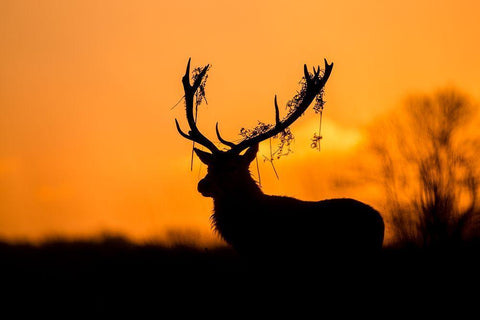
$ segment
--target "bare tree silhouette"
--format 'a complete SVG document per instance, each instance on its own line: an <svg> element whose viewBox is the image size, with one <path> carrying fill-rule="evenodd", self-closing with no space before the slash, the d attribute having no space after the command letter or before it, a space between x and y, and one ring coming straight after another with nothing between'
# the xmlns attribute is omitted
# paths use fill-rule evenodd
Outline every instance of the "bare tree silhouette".
<svg viewBox="0 0 480 320"><path fill-rule="evenodd" d="M480 139L467 132L473 118L475 108L469 97L453 88L446 88L429 95L410 96L405 102L402 108L372 128L370 137L371 147L380 162L379 167L382 171L380 175L386 196L386 206L398 243L424 247L434 247L452 245L472 235L479 216L477 204L479 180L478 154Z"/></svg>
<svg viewBox="0 0 480 320"><path fill-rule="evenodd" d="M194 97L208 69L208 65L201 70L190 85L190 59L185 74L182 80L185 92L186 116L190 129L188 133L183 133L176 119L177 129L182 136L208 148L210 153L195 148L195 152L202 162L208 166L208 174L198 183L198 190L201 194L214 200L213 226L225 240L241 253L254 257L299 255L303 257L320 253L338 254L376 251L382 247L384 232L384 223L379 213L369 206L353 199L333 199L316 202L309 202L287 197L265 195L250 174L249 165L256 158L259 143L274 136L286 134L289 126L299 118L322 91L334 66L325 60L325 69L315 68L311 74L304 65L304 89L295 97L295 102L285 118L281 119L276 99L275 106L276 123L272 125L263 124L245 135L243 140L237 144L226 140L222 137L217 126L216 130L219 141L230 149L223 152L197 129L194 114ZM244 154L239 154L246 149Z"/></svg>

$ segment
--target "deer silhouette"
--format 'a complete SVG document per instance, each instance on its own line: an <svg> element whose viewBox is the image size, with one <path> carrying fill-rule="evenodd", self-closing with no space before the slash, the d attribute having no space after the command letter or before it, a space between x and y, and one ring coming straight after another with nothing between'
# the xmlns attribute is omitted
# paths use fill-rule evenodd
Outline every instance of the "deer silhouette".
<svg viewBox="0 0 480 320"><path fill-rule="evenodd" d="M346 198L325 200L316 202L299 200L292 197L265 195L249 171L249 165L255 159L260 142L275 136L285 130L300 117L324 87L334 66L325 60L325 68L322 75L320 68L314 69L313 77L304 64L304 75L306 83L306 90L296 109L288 114L285 119L280 119L276 95L274 100L276 117L276 123L266 130L235 143L223 139L216 124L216 133L220 142L230 149L226 151L221 150L201 133L197 127L194 116L194 96L209 66L205 65L190 84L190 58L182 81L185 94L186 116L190 129L188 133L183 132L175 118L176 128L181 136L207 148L210 152L194 149L196 154L202 162L208 166L208 173L198 184L198 190L204 197L212 197L214 202L214 211L211 217L213 227L225 241L234 247L239 253L254 256L313 254L320 251L324 253L367 252L374 252L381 249L384 236L384 224L381 215L371 207L359 201Z"/></svg>

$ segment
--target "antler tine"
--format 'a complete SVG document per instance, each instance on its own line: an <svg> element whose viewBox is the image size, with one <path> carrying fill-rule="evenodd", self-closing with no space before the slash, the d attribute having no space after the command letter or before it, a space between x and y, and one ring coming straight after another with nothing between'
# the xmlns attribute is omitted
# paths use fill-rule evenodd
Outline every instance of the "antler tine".
<svg viewBox="0 0 480 320"><path fill-rule="evenodd" d="M204 68L203 68L194 81L193 85L190 84L190 66L191 58L189 58L186 69L186 72L182 79L182 82L184 87L186 106L186 116L190 129L191 130L187 134L182 131L179 125L177 120L175 118L176 126L178 131L183 137L193 141L202 145L209 149L213 153L219 152L219 149L207 138L198 130L194 117L193 110L193 101L195 93L199 86L209 67L208 63Z"/></svg>
<svg viewBox="0 0 480 320"><path fill-rule="evenodd" d="M175 121L175 122L177 130L183 137L193 141L195 141L191 136L187 134L182 131L178 122L176 118Z"/></svg>
<svg viewBox="0 0 480 320"><path fill-rule="evenodd" d="M221 143L222 143L232 148L235 148L237 145L234 143L224 139L221 135L219 129L219 125L217 121L216 126L216 131L217 137ZM276 94L274 99L275 111L275 122L277 125L280 124L281 121L280 120L279 109L277 101L277 96Z"/></svg>
<svg viewBox="0 0 480 320"><path fill-rule="evenodd" d="M243 150L260 142L274 136L283 131L296 121L306 110L326 83L331 73L333 67L333 63L329 64L324 58L325 70L323 75L320 79L320 66L316 71L314 67L314 77L311 77L308 71L306 64L304 66L304 73L306 84L306 90L302 100L295 110L287 118L282 121L280 120L276 95L274 100L276 117L276 124L269 130L251 138L244 140L238 144L231 146L231 150L228 152L239 153Z"/></svg>
<svg viewBox="0 0 480 320"><path fill-rule="evenodd" d="M189 79L190 69L191 57L190 57L187 64L185 76L183 77L187 77L185 78Z"/></svg>
<svg viewBox="0 0 480 320"><path fill-rule="evenodd" d="M330 65L328 62L326 59L327 58L324 58L325 70L323 75L319 82L320 89L324 87L330 75L333 68L333 61ZM320 73L320 70L319 71Z"/></svg>
<svg viewBox="0 0 480 320"><path fill-rule="evenodd" d="M276 125L280 124L279 108L278 105L277 100L277 96L276 94L274 99L275 111L275 117Z"/></svg>
<svg viewBox="0 0 480 320"><path fill-rule="evenodd" d="M231 147L231 148L236 146L235 143L228 141L222 138L220 132L219 133L218 121L216 124L216 131L217 137L221 143L222 143L230 147Z"/></svg>
<svg viewBox="0 0 480 320"><path fill-rule="evenodd" d="M308 83L311 79L310 80L310 75L306 64L304 64L304 76L307 82Z"/></svg>

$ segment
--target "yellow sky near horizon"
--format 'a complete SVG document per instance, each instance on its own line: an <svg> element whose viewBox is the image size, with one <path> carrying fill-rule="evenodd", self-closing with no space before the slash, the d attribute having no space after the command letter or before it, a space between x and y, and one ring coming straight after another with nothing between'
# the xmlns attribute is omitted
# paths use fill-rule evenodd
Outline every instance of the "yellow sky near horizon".
<svg viewBox="0 0 480 320"><path fill-rule="evenodd" d="M277 162L280 180L276 180L268 163L260 163L263 189L266 193L290 195L310 200L343 195L374 201L375 194L357 194L349 188L331 189L327 177L335 177L359 156L354 149L361 143L363 128L389 109L397 106L405 95L414 92L427 92L446 85L454 85L479 101L480 47L479 1L442 1L408 0L400 2L380 1L190 1L2 1L0 8L0 237L37 239L52 234L72 236L94 234L104 230L123 233L138 240L158 236L170 228L198 229L208 233L212 202L196 192L196 184L205 170L197 161L193 173L189 171L191 144L177 134L174 123L175 117L185 126L183 104L169 110L183 94L181 80L189 56L195 66L212 64L206 90L209 104L200 110L199 126L213 139L215 122L219 121L224 136L235 139L241 127L253 127L258 120L273 122L273 98L276 93L282 106L296 93L304 64L322 66L324 57L336 64L326 88L322 149L320 153L309 148L309 138L316 130L318 120L311 110L292 127L295 136L295 153Z"/></svg>

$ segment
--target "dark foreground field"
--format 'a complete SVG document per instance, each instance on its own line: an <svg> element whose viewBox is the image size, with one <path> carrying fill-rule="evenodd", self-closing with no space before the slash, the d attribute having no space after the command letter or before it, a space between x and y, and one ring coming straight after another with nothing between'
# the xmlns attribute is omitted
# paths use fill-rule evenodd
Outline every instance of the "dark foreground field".
<svg viewBox="0 0 480 320"><path fill-rule="evenodd" d="M423 301L433 295L448 296L468 292L477 293L480 276L479 247L475 242L443 250L413 250L386 248L376 256L345 257L341 254L329 258L317 253L318 259L302 263L281 258L273 262L246 260L226 246L200 248L190 245L134 244L120 237L107 237L97 241L52 241L41 245L0 243L0 257L2 292L2 307L14 307L17 313L27 312L67 310L69 312L121 310L126 309L140 311L149 308L166 308L175 305L182 305L177 311L192 311L190 301L204 301L203 307L212 308L224 299L239 305L246 302L237 298L265 301L277 296L284 299L297 299L304 296L315 297L317 303L326 302L325 297L341 302L353 297L356 301L364 299L368 301L401 293L404 298Z"/></svg>

